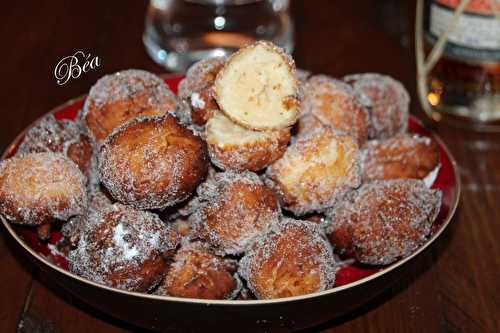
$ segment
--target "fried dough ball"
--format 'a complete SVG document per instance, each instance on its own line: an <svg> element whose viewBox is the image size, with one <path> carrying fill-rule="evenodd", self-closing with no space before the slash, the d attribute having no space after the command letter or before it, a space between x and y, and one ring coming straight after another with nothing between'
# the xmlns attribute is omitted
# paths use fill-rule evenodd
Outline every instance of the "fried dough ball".
<svg viewBox="0 0 500 333"><path fill-rule="evenodd" d="M70 271L100 284L126 290L145 292L156 286L160 281L168 268L169 263L179 242L179 235L153 213L136 210L131 207L118 204L113 204L106 208L89 210L85 217L86 222L80 235L77 248L69 254Z"/></svg>
<svg viewBox="0 0 500 333"><path fill-rule="evenodd" d="M237 264L236 260L228 259L218 256L210 250L209 246L206 243L196 242L184 244L175 256L172 264L164 280L156 292L159 295L191 298L204 299L233 299L238 293L241 287L241 283L235 275Z"/></svg>
<svg viewBox="0 0 500 333"><path fill-rule="evenodd" d="M203 126L219 108L215 100L212 96L212 89L217 74L226 62L226 58L222 57L215 57L199 61L191 66L188 70L184 79L180 81L178 89L179 99L187 100L190 107L189 112L189 123L199 126Z"/></svg>
<svg viewBox="0 0 500 333"><path fill-rule="evenodd" d="M346 76L344 80L352 85L355 90L364 96L371 106L370 108L371 128L370 138L382 139L391 137L396 134L406 132L408 124L410 96L402 84L389 76L373 73L365 73Z"/></svg>
<svg viewBox="0 0 500 333"><path fill-rule="evenodd" d="M69 120L57 120L52 113L41 118L35 125L28 130L22 142L18 147L17 154L48 152L62 153L76 163L84 175L90 178L93 151L93 147L89 138L82 131L80 127L76 122Z"/></svg>
<svg viewBox="0 0 500 333"><path fill-rule="evenodd" d="M432 225L440 210L442 193L438 190L429 189L422 181L413 179L400 179L394 180L375 181L362 186L350 201L346 202L341 206L329 212L328 216L331 222L327 229L328 235L336 249L354 256L359 262L367 264L380 265L390 264L400 258L406 257L424 243L431 230Z"/></svg>
<svg viewBox="0 0 500 333"><path fill-rule="evenodd" d="M293 59L282 50L269 42L260 41L241 49L230 57L217 76L214 87L214 96L221 110L233 121L244 127L255 130L283 129L294 124L299 114L299 84Z"/></svg>
<svg viewBox="0 0 500 333"><path fill-rule="evenodd" d="M100 149L99 162L99 168L100 178L113 197L120 202L128 204L140 209L161 209L185 200L205 177L208 166L208 157L206 145L200 138L187 129L177 123L176 119L170 115L162 117L145 117L134 119L114 131L103 143Z"/></svg>
<svg viewBox="0 0 500 333"><path fill-rule="evenodd" d="M356 142L351 136L335 133L330 127L320 127L296 138L295 142L288 148L283 157L270 166L267 170L268 184L274 188L278 193L284 208L299 216L315 212L321 212L327 208L334 206L337 202L343 198L348 191L359 186L361 181L359 162L359 150Z"/></svg>
<svg viewBox="0 0 500 333"><path fill-rule="evenodd" d="M198 189L201 204L199 208L191 217L194 224L191 238L199 238L205 240L217 249L222 254L241 254L248 248L257 236L267 231L270 226L278 220L280 213L278 200L274 192L264 184L256 174L247 171L242 173L228 172L216 174L213 180L209 180L201 185Z"/></svg>
<svg viewBox="0 0 500 333"><path fill-rule="evenodd" d="M61 244L63 246L68 246L73 249L78 244L79 238L84 227L86 222L85 213L71 218L66 222L62 225L61 230L63 237ZM91 188L88 192L88 205L86 212L89 210L103 210L111 206L113 203L112 199L106 189L101 186L96 186Z"/></svg>
<svg viewBox="0 0 500 333"><path fill-rule="evenodd" d="M303 88L302 112L312 114L322 123L331 127L336 130L352 136L357 140L359 146L362 146L366 141L368 137L370 122L368 111L358 100L355 92L353 88L344 82L332 78L325 75L316 75L309 78Z"/></svg>
<svg viewBox="0 0 500 333"><path fill-rule="evenodd" d="M376 140L369 142L362 156L363 174L363 180L367 182L375 180L407 178L424 179L434 170L439 166L439 148L435 142L429 138L405 134L400 134L385 140Z"/></svg>
<svg viewBox="0 0 500 333"><path fill-rule="evenodd" d="M318 118L311 114L303 114L298 120L295 125L293 129L293 131L296 137L298 137L310 132L311 131L315 129L320 128L327 126L322 123Z"/></svg>
<svg viewBox="0 0 500 333"><path fill-rule="evenodd" d="M296 296L307 294L328 289L334 287L336 266L331 246L324 235L323 229L319 225L309 222L285 218L279 223L274 225L269 233L258 239L251 249L240 261L239 274L246 280L251 291L260 299L269 299Z"/></svg>
<svg viewBox="0 0 500 333"><path fill-rule="evenodd" d="M219 111L207 122L205 134L209 155L213 164L224 170L245 171L243 170L256 171L263 169L281 157L285 151L290 138L290 131L288 128L279 130L265 131L256 131L247 129L233 122Z"/></svg>
<svg viewBox="0 0 500 333"><path fill-rule="evenodd" d="M91 89L83 107L82 119L88 130L89 134L98 145L116 128L130 120L140 116L161 116L175 111L177 100L176 96L172 92L163 80L154 74L140 70L125 70L100 78Z"/></svg>
<svg viewBox="0 0 500 333"><path fill-rule="evenodd" d="M56 220L66 220L73 216L83 214L87 203L87 196L85 186L85 178L74 162L60 153L31 153L17 156L0 162L0 213L13 223L32 225L38 225L50 223Z"/></svg>

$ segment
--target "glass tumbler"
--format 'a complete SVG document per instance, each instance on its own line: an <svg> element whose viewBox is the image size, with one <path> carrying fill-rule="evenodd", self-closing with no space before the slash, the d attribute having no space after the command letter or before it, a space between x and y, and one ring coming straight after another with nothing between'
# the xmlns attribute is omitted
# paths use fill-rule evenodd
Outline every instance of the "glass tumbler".
<svg viewBox="0 0 500 333"><path fill-rule="evenodd" d="M243 46L258 40L269 40L282 47L289 53L293 48L293 23L289 13L289 0L151 0L146 15L145 30L143 36L143 41L148 54L159 64L171 71L178 72L184 71L193 63L202 59L217 56L226 56Z"/></svg>

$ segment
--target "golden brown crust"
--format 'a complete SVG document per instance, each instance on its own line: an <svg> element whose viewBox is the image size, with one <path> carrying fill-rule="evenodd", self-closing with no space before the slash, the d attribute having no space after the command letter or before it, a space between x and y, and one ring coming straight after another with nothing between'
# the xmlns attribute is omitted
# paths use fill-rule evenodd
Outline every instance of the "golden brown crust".
<svg viewBox="0 0 500 333"><path fill-rule="evenodd" d="M85 176L89 179L91 178L92 168L92 161L94 150L91 142L89 137L85 134L81 134L75 141L69 144L67 149L66 154L79 168Z"/></svg>
<svg viewBox="0 0 500 333"><path fill-rule="evenodd" d="M249 172L240 173L232 172L217 173L214 178L202 184L198 189L199 196L202 203L198 210L191 217L194 224L192 238L200 238L205 240L224 254L241 254L249 247L255 238L266 231L279 218L279 209L278 200L274 192L263 184L256 174Z"/></svg>
<svg viewBox="0 0 500 333"><path fill-rule="evenodd" d="M432 139L412 135L400 134L385 140L378 140L369 142L363 154L363 180L366 182L373 180L408 178L423 179L431 172L437 168L439 164L439 149L436 143Z"/></svg>
<svg viewBox="0 0 500 333"><path fill-rule="evenodd" d="M311 114L303 114L298 120L293 128L293 132L296 137L298 137L306 134L315 129L326 126L321 122L318 118Z"/></svg>
<svg viewBox="0 0 500 333"><path fill-rule="evenodd" d="M259 41L238 50L230 57L217 75L214 85L213 95L222 111L235 123L252 130L274 130L286 128L294 124L299 116L299 86L294 60L282 50L270 42Z"/></svg>
<svg viewBox="0 0 500 333"><path fill-rule="evenodd" d="M266 173L269 179L269 184L276 189L285 208L297 215L303 215L314 212L321 212L328 208L333 206L345 196L350 190L359 186L361 181L359 162L359 152L357 144L352 137L336 133L328 127L321 127L297 138L295 142L288 148L283 157L270 166Z"/></svg>
<svg viewBox="0 0 500 333"><path fill-rule="evenodd" d="M190 67L186 74L186 76L179 84L179 98L187 100L190 107L189 110L189 122L198 126L203 126L219 108L215 100L212 96L212 88L217 74L223 66L226 60L224 57L216 57L199 61Z"/></svg>
<svg viewBox="0 0 500 333"><path fill-rule="evenodd" d="M175 256L171 267L162 283L156 292L159 295L204 299L229 299L234 298L238 291L239 284L234 275L238 263L234 260L228 259L218 256L210 250L206 243L198 242L183 245Z"/></svg>
<svg viewBox="0 0 500 333"><path fill-rule="evenodd" d="M82 117L83 122L87 128L90 136L99 144L116 128L130 120L140 116L160 116L165 114L174 112L177 102L176 98L162 79L151 73L139 70L125 70L114 74L105 76L99 80L91 89L84 105Z"/></svg>
<svg viewBox="0 0 500 333"><path fill-rule="evenodd" d="M102 145L100 150L99 163L100 178L115 199L141 209L165 208L186 199L206 176L208 165L208 160L206 144L189 130L178 124L175 118L169 115L162 117L136 119L115 130Z"/></svg>
<svg viewBox="0 0 500 333"><path fill-rule="evenodd" d="M256 296L261 299L269 299L296 296L332 288L335 280L335 260L330 246L324 236L321 227L310 222L284 219L278 224L274 225L270 232L258 240L252 248L240 262L239 272L242 277L246 279L249 287Z"/></svg>
<svg viewBox="0 0 500 333"><path fill-rule="evenodd" d="M320 122L348 135L352 135L357 141L360 147L365 143L368 138L370 123L369 115L367 109L359 102L353 89L347 84L343 82L329 77L325 75L316 75L308 79L303 88L302 113L314 115Z"/></svg>
<svg viewBox="0 0 500 333"><path fill-rule="evenodd" d="M378 265L391 263L398 259L409 255L424 242L440 209L441 203L441 191L427 188L423 181L412 179L400 179L396 180L376 181L364 185L356 192L351 201L347 201L327 214L331 224L327 228L328 235L336 249L349 253L362 263Z"/></svg>
<svg viewBox="0 0 500 333"><path fill-rule="evenodd" d="M36 225L50 223L56 220L66 220L75 215L80 215L84 212L87 202L84 177L76 165L64 155L57 153L30 153L11 158L0 163L0 213L12 222L21 224Z"/></svg>
<svg viewBox="0 0 500 333"><path fill-rule="evenodd" d="M284 153L287 147L290 137L290 129L286 129L263 132L258 132L244 128L234 123L221 113L218 113L207 122L205 135L209 153L212 162L217 166L224 170L245 171L243 170L258 171L263 169L281 157Z"/></svg>

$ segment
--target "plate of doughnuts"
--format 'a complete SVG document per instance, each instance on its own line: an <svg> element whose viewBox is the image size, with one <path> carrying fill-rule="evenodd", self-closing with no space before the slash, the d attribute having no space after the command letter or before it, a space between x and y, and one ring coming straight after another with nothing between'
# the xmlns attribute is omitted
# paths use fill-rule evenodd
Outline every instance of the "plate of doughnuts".
<svg viewBox="0 0 500 333"><path fill-rule="evenodd" d="M0 217L8 232L40 267L63 288L105 313L145 328L163 331L196 331L202 328L223 331L287 331L311 326L342 315L384 291L411 264L410 260L430 246L448 226L459 202L460 184L456 163L443 142L409 114L409 94L399 81L383 74L366 73L337 78L296 69L293 58L271 43L260 41L243 48L227 58L206 59L192 65L185 75L157 75L133 68L101 77L85 96L71 100L47 113L22 132L4 153L0 162Z"/></svg>

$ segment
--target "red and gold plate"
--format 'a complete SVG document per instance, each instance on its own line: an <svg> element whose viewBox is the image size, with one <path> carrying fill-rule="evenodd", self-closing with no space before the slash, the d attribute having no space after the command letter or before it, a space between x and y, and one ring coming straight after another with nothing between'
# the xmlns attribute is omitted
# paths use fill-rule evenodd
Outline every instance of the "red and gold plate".
<svg viewBox="0 0 500 333"><path fill-rule="evenodd" d="M6 229L19 244L35 261L38 266L52 276L58 284L86 302L118 318L146 328L163 331L187 331L201 329L206 330L254 332L265 331L287 331L311 326L342 315L372 298L390 286L404 270L411 266L411 260L428 247L438 238L451 221L458 204L460 192L460 182L456 162L443 142L423 126L415 117L411 116L409 120L409 132L434 139L439 145L441 167L432 188L441 189L443 196L441 208L428 240L410 256L387 266L380 267L366 266L355 263L344 266L337 273L335 287L329 290L301 296L280 299L240 301L230 300L206 300L159 296L125 291L101 285L78 276L68 271L68 264L65 258L51 249L61 237L60 231L52 231L49 242L41 242L37 236L36 230L13 225L0 216ZM62 105L51 111L57 119L75 119L85 100L85 96L81 96ZM24 137L25 129L14 141L2 155L2 159L12 156ZM166 82L176 94L179 81L184 77L180 75L164 76Z"/></svg>

